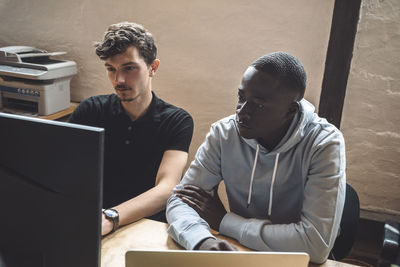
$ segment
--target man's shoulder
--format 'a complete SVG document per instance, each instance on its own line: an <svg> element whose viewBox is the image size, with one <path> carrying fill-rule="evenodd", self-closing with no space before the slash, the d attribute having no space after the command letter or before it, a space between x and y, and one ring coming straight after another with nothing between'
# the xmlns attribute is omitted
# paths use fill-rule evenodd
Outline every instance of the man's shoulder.
<svg viewBox="0 0 400 267"><path fill-rule="evenodd" d="M329 120L319 116L315 111L315 107L305 99L301 100L301 105L302 115L300 121L300 128L305 136L323 136L330 135L334 134L341 135L340 130L334 125L327 121Z"/></svg>
<svg viewBox="0 0 400 267"><path fill-rule="evenodd" d="M77 109L85 113L91 113L104 114L102 115L109 114L118 114L122 112L122 108L120 104L120 100L116 94L105 94L103 95L98 95L89 97L82 101L79 105Z"/></svg>
<svg viewBox="0 0 400 267"><path fill-rule="evenodd" d="M190 114L186 110L182 108L165 101L162 99L157 97L157 111L162 120L165 119L175 119L173 118L180 119L188 118L192 121L192 118Z"/></svg>
<svg viewBox="0 0 400 267"><path fill-rule="evenodd" d="M320 117L316 115L313 121L311 122L309 127L317 129L320 134L325 134L334 133L341 134L341 131L333 124L327 121L327 119L323 118Z"/></svg>
<svg viewBox="0 0 400 267"><path fill-rule="evenodd" d="M212 128L219 128L223 130L232 130L236 128L235 126L235 122L236 116L234 115L229 115L229 116L222 118L212 124Z"/></svg>
<svg viewBox="0 0 400 267"><path fill-rule="evenodd" d="M223 139L232 139L232 140L238 137L238 133L235 120L236 116L235 115L232 115L225 117L211 124L210 132L209 132L211 136L214 136L214 138Z"/></svg>
<svg viewBox="0 0 400 267"><path fill-rule="evenodd" d="M83 100L80 104L81 105L101 106L108 105L112 104L118 101L118 98L116 94L105 94L101 95L91 96Z"/></svg>
<svg viewBox="0 0 400 267"><path fill-rule="evenodd" d="M324 118L318 117L320 116L315 115L312 121L311 121L304 127L305 131L304 135L306 139L311 139L315 140L311 143L315 145L330 143L328 142L337 142L344 143L344 138L342 132L334 125L329 122Z"/></svg>
<svg viewBox="0 0 400 267"><path fill-rule="evenodd" d="M71 115L69 121L75 123L85 124L89 125L96 126L102 121L107 114L111 114L113 109L118 108L118 97L114 94L107 95L102 95L92 96L85 99L80 103Z"/></svg>

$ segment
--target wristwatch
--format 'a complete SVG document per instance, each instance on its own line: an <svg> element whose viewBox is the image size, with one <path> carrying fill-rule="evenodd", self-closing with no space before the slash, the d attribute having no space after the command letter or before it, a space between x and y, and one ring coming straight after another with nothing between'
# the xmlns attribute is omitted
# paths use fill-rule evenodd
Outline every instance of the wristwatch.
<svg viewBox="0 0 400 267"><path fill-rule="evenodd" d="M113 209L104 209L103 212L105 216L107 219L112 221L113 223L113 228L110 233L112 233L116 231L118 229L119 225L119 214L117 210Z"/></svg>

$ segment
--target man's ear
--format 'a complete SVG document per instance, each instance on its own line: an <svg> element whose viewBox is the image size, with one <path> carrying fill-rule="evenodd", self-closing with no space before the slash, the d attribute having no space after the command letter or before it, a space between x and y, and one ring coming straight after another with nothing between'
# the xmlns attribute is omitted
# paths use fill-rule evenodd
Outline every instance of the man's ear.
<svg viewBox="0 0 400 267"><path fill-rule="evenodd" d="M300 105L299 101L294 101L290 104L288 114L292 116L296 115L299 111L300 109Z"/></svg>
<svg viewBox="0 0 400 267"><path fill-rule="evenodd" d="M160 60L159 59L155 59L151 64L149 70L149 76L152 77L154 76L160 64Z"/></svg>

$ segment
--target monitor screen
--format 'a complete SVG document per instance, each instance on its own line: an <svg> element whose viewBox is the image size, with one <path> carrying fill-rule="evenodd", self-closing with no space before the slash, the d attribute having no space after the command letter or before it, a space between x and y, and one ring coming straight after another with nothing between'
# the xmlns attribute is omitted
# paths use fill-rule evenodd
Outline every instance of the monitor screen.
<svg viewBox="0 0 400 267"><path fill-rule="evenodd" d="M0 113L0 249L0 266L12 267L21 266L59 267L68 266L99 266L100 262L103 161L104 130L99 128Z"/></svg>

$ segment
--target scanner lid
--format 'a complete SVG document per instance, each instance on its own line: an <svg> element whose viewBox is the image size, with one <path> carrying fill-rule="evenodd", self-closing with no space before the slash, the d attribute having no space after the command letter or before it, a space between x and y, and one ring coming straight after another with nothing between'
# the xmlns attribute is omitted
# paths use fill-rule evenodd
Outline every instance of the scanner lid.
<svg viewBox="0 0 400 267"><path fill-rule="evenodd" d="M21 63L25 61L24 59L31 58L56 56L66 54L66 52L48 52L45 50L38 49L34 47L26 46L9 46L5 47L1 47L0 50L0 63L11 62L21 62ZM32 63L33 59L28 61Z"/></svg>
<svg viewBox="0 0 400 267"><path fill-rule="evenodd" d="M72 61L66 61L53 59L49 56L56 56L66 54L66 52L48 52L44 50L29 46L7 46L5 47L0 47L0 75L40 80L45 79L53 79L75 75L77 71L76 63Z"/></svg>

